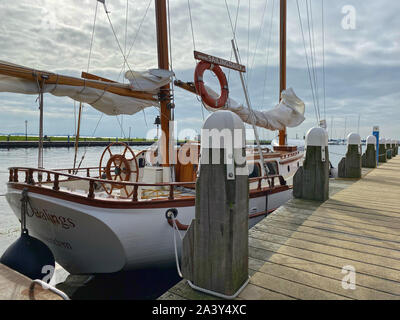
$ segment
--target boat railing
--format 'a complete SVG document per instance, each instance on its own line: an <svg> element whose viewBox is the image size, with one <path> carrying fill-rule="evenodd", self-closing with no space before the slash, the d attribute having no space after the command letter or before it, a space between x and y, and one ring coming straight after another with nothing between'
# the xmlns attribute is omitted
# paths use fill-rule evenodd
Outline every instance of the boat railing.
<svg viewBox="0 0 400 320"><path fill-rule="evenodd" d="M169 182L155 183L120 181L109 180L90 177L79 176L57 170L50 170L38 168L20 167L9 167L9 183L22 183L34 186L51 185L53 191L60 191L60 182L64 181L79 180L87 181L88 185L88 191L86 197L90 199L95 199L95 191L99 184L103 186L106 185L110 185L119 189L124 188L126 191L128 187L132 188L132 192L129 192L130 196L124 198L137 202L138 201L138 191L139 187L162 187L169 191L168 194L168 200L173 200L176 198L174 192L177 187L182 187L195 186L196 181L188 182ZM252 191L256 190L260 191L265 189L262 182L267 180L269 188L275 188L275 179L279 179L280 185L285 185L286 183L284 179L281 175L267 175L269 176L264 176L249 178L249 184L257 183L257 186ZM19 174L25 174L23 181L20 181Z"/></svg>
<svg viewBox="0 0 400 320"><path fill-rule="evenodd" d="M99 173L99 167L83 167L81 168L69 168L53 169L53 171L61 172L65 172L69 174L73 174L74 176L82 174L86 175L86 177L93 177L93 171L98 177ZM103 171L105 168L106 167L102 167ZM109 167L112 168L114 168L114 166Z"/></svg>

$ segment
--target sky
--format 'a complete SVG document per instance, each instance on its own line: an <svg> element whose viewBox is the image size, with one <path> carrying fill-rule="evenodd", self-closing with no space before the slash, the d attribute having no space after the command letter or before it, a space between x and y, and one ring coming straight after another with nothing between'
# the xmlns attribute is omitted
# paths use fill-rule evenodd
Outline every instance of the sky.
<svg viewBox="0 0 400 320"><path fill-rule="evenodd" d="M348 133L358 131L363 138L370 134L373 126L379 125L382 137L400 139L399 113L400 89L400 2L389 0L336 0L332 1L312 0L288 0L287 53L287 83L306 104L305 121L298 127L288 129L288 138L302 138L309 129L317 124L316 114L327 122L329 136L342 139ZM235 34L242 62L247 68L246 77L253 109L269 110L279 102L279 0L225 0L206 0L190 0L190 13L187 0L170 0L170 29L172 68L178 80L192 81L195 65L193 49L226 59L232 59L231 40L233 36L231 24L236 25ZM0 60L35 68L79 77L81 72L88 69L88 61L97 0L56 1L52 0L0 0ZM111 21L122 50L130 51L128 58L129 69L140 71L157 67L154 0L106 0ZM127 136L144 138L153 127L154 119L159 111L154 107L134 115L119 117L103 115L89 106L84 106L81 131L83 136ZM98 4L89 72L118 81L126 81L120 75L124 60L102 5ZM28 133L37 134L39 114L36 96L0 93L0 133L23 133L28 119ZM48 135L73 135L75 131L75 108L72 99L55 97L45 94L44 133ZM175 88L175 118L178 122L178 133L184 137L187 128L199 132L203 122L209 113L203 109L197 98L179 88ZM244 97L237 72L224 69L229 81L230 97L244 104ZM273 139L278 132L260 129L260 138ZM213 87L217 87L216 79L209 73L205 80Z"/></svg>

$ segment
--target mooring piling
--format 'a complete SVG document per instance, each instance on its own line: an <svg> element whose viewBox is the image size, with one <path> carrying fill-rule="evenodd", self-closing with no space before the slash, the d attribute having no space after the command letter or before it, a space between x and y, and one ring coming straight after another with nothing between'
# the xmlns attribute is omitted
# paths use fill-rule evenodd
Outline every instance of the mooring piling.
<svg viewBox="0 0 400 320"><path fill-rule="evenodd" d="M391 139L387 139L386 142L386 147L387 159L391 159L392 157L392 143Z"/></svg>
<svg viewBox="0 0 400 320"><path fill-rule="evenodd" d="M376 168L377 164L376 153L376 137L372 135L371 135L367 137L366 142L366 148L365 152L362 156L362 167L367 168Z"/></svg>
<svg viewBox="0 0 400 320"><path fill-rule="evenodd" d="M385 138L381 138L379 141L379 163L383 163L387 162L387 157L386 144L386 140Z"/></svg>
<svg viewBox="0 0 400 320"><path fill-rule="evenodd" d="M361 138L359 134L355 133L350 133L347 138L347 150L346 154L339 163L338 168L338 177L343 178L361 178Z"/></svg>
<svg viewBox="0 0 400 320"><path fill-rule="evenodd" d="M302 168L301 166L296 173L293 180L293 197L311 200L326 201L329 197L329 163L328 140L328 136L326 130L318 127L314 127L307 132L306 139L306 153Z"/></svg>
<svg viewBox="0 0 400 320"><path fill-rule="evenodd" d="M393 156L396 157L398 154L398 141L396 140L394 140L393 152Z"/></svg>
<svg viewBox="0 0 400 320"><path fill-rule="evenodd" d="M233 298L238 294L248 281L248 198L249 191L248 176L245 153L245 130L242 120L235 114L229 111L217 111L209 116L204 123L201 144L201 156L199 173L196 184L196 200L195 217L183 239L182 252L182 274L192 288L201 291L223 298ZM233 138L232 149L219 146L222 137L212 134L206 136L205 132L225 132Z"/></svg>

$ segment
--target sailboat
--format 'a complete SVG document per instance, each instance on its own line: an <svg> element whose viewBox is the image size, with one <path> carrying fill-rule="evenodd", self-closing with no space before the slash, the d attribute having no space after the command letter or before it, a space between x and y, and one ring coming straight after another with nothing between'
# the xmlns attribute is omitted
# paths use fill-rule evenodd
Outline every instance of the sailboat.
<svg viewBox="0 0 400 320"><path fill-rule="evenodd" d="M150 106L159 107L162 136L159 142L150 149L135 153L128 145L121 143L110 144L99 157L99 167L73 168L52 170L44 169L40 144L38 167L10 167L6 198L17 218L21 218L21 193L26 190L29 201L26 225L31 235L41 240L50 248L59 264L72 274L85 274L108 273L171 264L175 258L172 236L173 224L165 213L170 209L176 207L178 214L175 220L182 235L195 215L195 183L199 160L200 142L191 142L179 147L174 143L173 131L170 127L173 92L171 88L173 73L169 68L168 33L166 0L155 0L155 6L158 58L158 68L139 73L128 70L126 77L131 83L124 84L87 73L78 78L32 69L6 62L0 62L0 91L28 94L39 94L41 122L43 117L44 93L69 97L82 103L86 103L108 115L134 114ZM249 167L249 225L252 226L292 197L291 179L303 160L303 152L286 144L286 126L298 126L304 119L304 104L291 89L286 89L286 0L280 0L280 79L279 104L270 111L254 111L239 104L228 97L228 91L222 106L208 105L204 95L214 103L220 99L209 87L204 91L199 90L199 78L194 78L194 83L176 80L175 84L201 97L207 108L212 111L226 109L236 113L246 122L253 125L279 131L279 145L269 148L260 146L247 150L247 160ZM215 72L217 66L245 69L238 61L233 62L206 55L200 58L197 52L198 65L208 63L207 68ZM180 161L179 153L190 160L186 163ZM43 134L41 123L40 139Z"/></svg>

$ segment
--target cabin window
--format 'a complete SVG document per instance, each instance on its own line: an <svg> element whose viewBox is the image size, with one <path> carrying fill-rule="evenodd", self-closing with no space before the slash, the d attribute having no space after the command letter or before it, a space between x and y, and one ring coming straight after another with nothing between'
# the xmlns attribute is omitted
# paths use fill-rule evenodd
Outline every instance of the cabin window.
<svg viewBox="0 0 400 320"><path fill-rule="evenodd" d="M274 160L274 162L267 162L266 164L268 168L268 174L273 175L277 175L279 173L277 164Z"/></svg>
<svg viewBox="0 0 400 320"><path fill-rule="evenodd" d="M252 169L251 173L250 171L249 174L249 178L251 178L260 177L261 175L261 168L259 164L257 163L253 163L253 164L250 169Z"/></svg>

